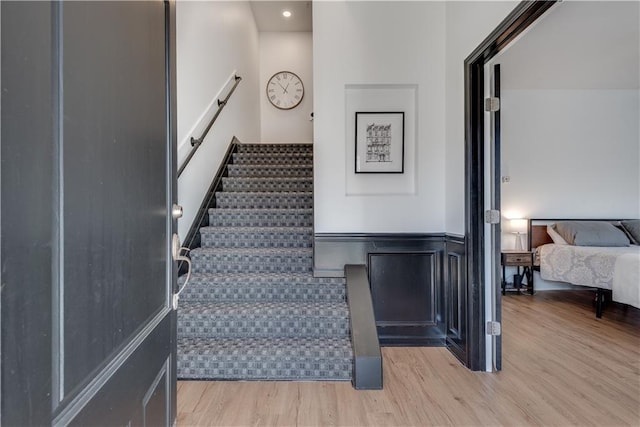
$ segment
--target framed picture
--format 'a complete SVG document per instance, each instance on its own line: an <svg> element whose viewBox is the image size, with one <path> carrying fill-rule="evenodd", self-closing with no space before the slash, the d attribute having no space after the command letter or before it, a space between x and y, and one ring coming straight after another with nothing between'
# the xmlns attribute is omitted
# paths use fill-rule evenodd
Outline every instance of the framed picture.
<svg viewBox="0 0 640 427"><path fill-rule="evenodd" d="M355 173L404 173L404 112L356 112L355 147Z"/></svg>

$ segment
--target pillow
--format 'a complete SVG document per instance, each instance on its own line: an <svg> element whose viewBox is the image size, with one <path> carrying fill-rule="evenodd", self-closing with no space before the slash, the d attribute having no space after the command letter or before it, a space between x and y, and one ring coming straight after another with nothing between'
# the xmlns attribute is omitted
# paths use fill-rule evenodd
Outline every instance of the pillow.
<svg viewBox="0 0 640 427"><path fill-rule="evenodd" d="M568 244L578 246L598 246L602 247L623 246L629 246L629 240L623 231L617 228L612 224L608 222L594 221L564 221L556 223L555 227L556 231L561 235Z"/></svg>
<svg viewBox="0 0 640 427"><path fill-rule="evenodd" d="M551 224L547 226L547 233L552 240L554 244L563 245L565 245L569 244L565 240L555 229L555 224Z"/></svg>
<svg viewBox="0 0 640 427"><path fill-rule="evenodd" d="M636 245L640 245L640 220L624 220L620 222L620 223L632 243Z"/></svg>

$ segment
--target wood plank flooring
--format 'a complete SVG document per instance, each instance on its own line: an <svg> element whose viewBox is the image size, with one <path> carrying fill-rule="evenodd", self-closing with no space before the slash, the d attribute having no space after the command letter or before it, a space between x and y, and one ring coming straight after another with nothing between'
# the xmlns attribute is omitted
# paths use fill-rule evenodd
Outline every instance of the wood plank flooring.
<svg viewBox="0 0 640 427"><path fill-rule="evenodd" d="M593 293L589 291L544 291L532 296L507 296L503 298L503 370L498 373L469 372L444 348L383 348L384 366L384 391L355 391L349 383L243 382L178 382L178 426L418 426L441 425L488 426L502 425L587 426L640 426L640 310L614 305L606 310L602 319L596 319L591 302Z"/></svg>

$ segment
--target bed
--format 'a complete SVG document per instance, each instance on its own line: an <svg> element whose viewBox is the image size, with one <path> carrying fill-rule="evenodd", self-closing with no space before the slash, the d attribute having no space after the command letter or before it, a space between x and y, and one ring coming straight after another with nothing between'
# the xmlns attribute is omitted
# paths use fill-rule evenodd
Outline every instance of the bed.
<svg viewBox="0 0 640 427"><path fill-rule="evenodd" d="M604 296L610 294L613 301L640 308L640 224L640 220L540 220L532 219L529 223L530 246L535 252L535 265L543 279L592 288L596 289L596 317L602 317Z"/></svg>

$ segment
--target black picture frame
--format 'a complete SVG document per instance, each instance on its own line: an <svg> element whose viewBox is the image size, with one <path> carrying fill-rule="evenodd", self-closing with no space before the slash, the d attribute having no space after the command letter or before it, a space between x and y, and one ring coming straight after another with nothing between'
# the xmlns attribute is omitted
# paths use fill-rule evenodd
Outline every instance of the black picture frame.
<svg viewBox="0 0 640 427"><path fill-rule="evenodd" d="M364 174L371 173L400 174L404 173L404 112L355 112L355 162L354 169L356 174Z"/></svg>

